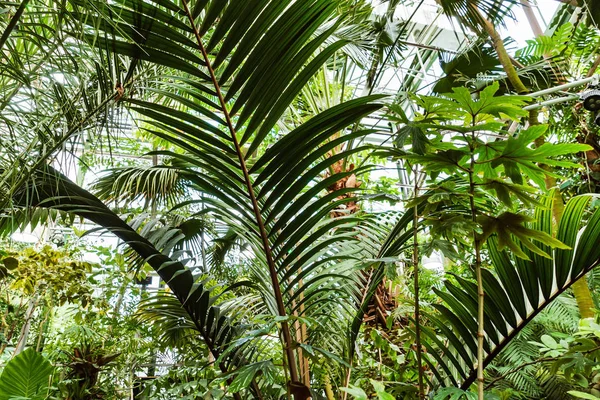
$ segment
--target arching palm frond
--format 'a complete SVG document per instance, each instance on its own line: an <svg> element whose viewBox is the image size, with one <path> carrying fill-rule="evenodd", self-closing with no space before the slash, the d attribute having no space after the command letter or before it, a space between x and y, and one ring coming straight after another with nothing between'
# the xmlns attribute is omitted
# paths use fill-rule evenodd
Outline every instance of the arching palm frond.
<svg viewBox="0 0 600 400"><path fill-rule="evenodd" d="M407 246L414 233L414 210L410 209L406 212L399 215L395 218L386 218L386 220L378 221L385 235L379 238L379 243L375 246L376 250L372 261L368 262L368 268L365 268L366 273L361 277L361 291L357 293L356 300L358 304L358 310L354 316L348 334L348 347L350 354L349 360L352 360L355 350L355 344L362 325L364 317L376 291L385 276L386 269L390 262L397 261L402 253L407 249ZM417 207L419 212L423 211L425 206L421 205ZM422 229L422 226L416 229Z"/></svg>
<svg viewBox="0 0 600 400"><path fill-rule="evenodd" d="M301 303L316 313L338 307L335 296L326 296L327 291L352 276L350 263L336 263L337 259L359 255L345 255L343 248L356 240L350 236L349 230L361 221L360 217L329 218L332 212L343 213L345 204L356 200L357 186L337 187L334 183L367 172L370 166L336 172L333 166L341 160L367 150L368 146L350 148L347 143L359 140L374 131L360 129L360 119L381 108L378 96L357 99L340 104L315 116L266 148L275 132L276 122L315 73L348 42L343 40L327 41L340 25L336 13L338 1L324 0L293 1L269 0L234 1L204 0L174 2L131 0L108 2L93 0L70 0L69 16L73 22L72 39L79 45L86 43L98 50L103 69L114 71L118 91L114 99L128 108L134 121L143 129L179 148L171 157L186 161L185 177L202 195L203 211L235 229L251 249L256 266L265 277L264 299L271 313L277 317L290 374L292 390L297 398L305 398L306 392L299 381L292 330L287 319ZM194 282L191 272L178 263L169 259L86 192L62 179L58 185L41 183L36 189L43 196L35 195L32 187L25 191L38 206L44 199L47 205L82 215L119 235L154 267L194 318L206 341L214 340L217 348L226 342L232 331L226 320L210 307L210 299L201 285ZM70 193L61 197L55 186Z"/></svg>
<svg viewBox="0 0 600 400"><path fill-rule="evenodd" d="M80 216L104 228L119 238L130 247L152 267L173 292L212 353L219 356L236 333L235 328L231 326L228 318L222 314L219 308L214 306L215 299L201 282L197 282L191 271L179 262L173 260L159 251L150 241L142 236L89 192L79 187L57 171L50 167L38 171L36 175L16 192L12 200L17 205L58 210ZM231 359L227 359L219 366L226 372Z"/></svg>
<svg viewBox="0 0 600 400"><path fill-rule="evenodd" d="M141 301L138 310L136 314L139 321L152 326L159 334L160 345L167 347L178 348L188 342L195 343L199 334L196 325L188 313L186 313L177 297L168 292L160 292L155 295Z"/></svg>
<svg viewBox="0 0 600 400"><path fill-rule="evenodd" d="M520 2L517 0L436 0L448 16L456 17L463 23L468 26L476 32L481 32L480 24L484 22L483 17L493 23L503 23L504 18L512 15L511 7Z"/></svg>
<svg viewBox="0 0 600 400"><path fill-rule="evenodd" d="M600 209L589 210L589 204L593 196L585 195L570 199L557 226L556 237L571 249L552 249L545 245L540 246L545 251L553 255L553 259L547 259L522 248L530 260L524 260L498 248L498 239L493 235L487 243L493 269L483 269L483 282L487 294L485 306L485 339L484 344L486 356L484 362L486 366L496 357L527 324L575 282L597 265L600 260L600 248L597 244L600 237ZM476 284L464 278L456 277L456 283L445 281L446 291L434 290L444 302L434 306L439 312L440 316L428 315L436 326L437 331L425 330L427 354L425 358L440 385L458 385L466 389L476 380L476 331L477 299ZM556 197L551 193L536 211L533 228L553 235L553 224L552 205ZM438 334L446 338L445 343L439 339Z"/></svg>
<svg viewBox="0 0 600 400"><path fill-rule="evenodd" d="M165 165L158 166L114 168L104 172L94 183L90 190L100 199L108 203L113 202L117 205L127 206L129 204L141 201L146 206L150 203L167 206L176 204L185 194L185 184L175 168Z"/></svg>

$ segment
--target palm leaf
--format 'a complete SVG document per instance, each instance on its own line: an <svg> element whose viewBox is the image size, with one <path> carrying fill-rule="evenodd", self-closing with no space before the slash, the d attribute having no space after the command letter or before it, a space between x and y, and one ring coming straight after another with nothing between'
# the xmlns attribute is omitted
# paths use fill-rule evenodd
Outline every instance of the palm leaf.
<svg viewBox="0 0 600 400"><path fill-rule="evenodd" d="M228 317L222 315L218 307L214 306L215 300L201 283L197 282L190 270L162 253L148 240L127 224L98 199L52 168L48 167L44 170L40 170L34 179L16 193L13 200L16 205L23 204L33 207L49 208L77 215L99 225L119 238L130 247L156 271L163 281L168 285L191 318L197 330L213 354L219 355L235 334L235 328L230 326Z"/></svg>
<svg viewBox="0 0 600 400"><path fill-rule="evenodd" d="M284 317L281 328L292 380L298 384L290 329L285 317L301 306L317 315L338 310L339 297L327 295L326 286L343 298L352 290L353 263L336 263L340 259L359 258L360 248L352 249L353 254L347 254L341 249L354 241L348 232L361 221L355 217L330 219L332 211L343 212L346 203L357 201L358 187L331 189L334 183L369 170L369 165L354 171L334 171L334 164L369 148L350 148L346 143L365 137L373 131L357 129L350 133L346 129L381 107L376 96L352 100L325 111L289 132L267 150L267 138L273 134L276 122L311 78L346 42L329 40L340 24L334 13L339 2L327 0L292 1L256 0L245 2L215 0L174 3L167 1L120 0L112 3L93 0L71 0L69 16L74 23L72 37L97 49L106 64L118 60L117 70L129 64L122 86L136 85L136 92L145 94L139 99L127 94L121 99L144 130L169 142L179 150L171 155L185 165L176 172L203 196L187 203L203 204L203 211L235 229L255 255L257 273L270 287L263 292L272 314ZM218 335L228 321L210 308L204 289L182 265L159 253L151 242L139 235L113 214L108 219L109 210L86 192L60 179L59 190L69 190L68 196L62 196L46 183L21 191L20 201L72 212L99 223L118 235L159 272L196 322L206 342L213 340L217 350L231 336L230 329ZM129 193L148 193L151 187L130 187ZM133 71L148 71L144 79L132 81ZM159 248L171 241L165 237L163 243L155 242Z"/></svg>

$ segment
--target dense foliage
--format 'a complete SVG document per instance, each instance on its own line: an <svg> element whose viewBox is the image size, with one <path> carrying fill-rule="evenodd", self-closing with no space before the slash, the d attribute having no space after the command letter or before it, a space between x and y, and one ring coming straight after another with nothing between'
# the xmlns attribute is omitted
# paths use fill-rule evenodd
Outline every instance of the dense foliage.
<svg viewBox="0 0 600 400"><path fill-rule="evenodd" d="M593 0L562 2L543 33L528 0L368 1L364 0L27 0L2 3L0 20L0 399L330 399L535 399L600 398L600 327L597 314L600 217L598 202L600 143L595 115L580 103L578 91L594 89L600 58L599 8ZM501 35L503 24L522 8L535 35L519 50ZM439 48L437 39L451 33L435 22L441 15L455 25L456 49ZM590 78L564 87L568 98L542 103L557 94L533 92ZM428 27L415 18L427 6L440 14ZM429 79L439 60L441 76Z"/></svg>

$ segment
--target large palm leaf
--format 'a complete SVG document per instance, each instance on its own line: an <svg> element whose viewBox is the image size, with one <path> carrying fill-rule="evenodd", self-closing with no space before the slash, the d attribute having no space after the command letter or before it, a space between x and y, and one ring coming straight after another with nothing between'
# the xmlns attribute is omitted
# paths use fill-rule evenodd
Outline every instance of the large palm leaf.
<svg viewBox="0 0 600 400"><path fill-rule="evenodd" d="M556 238L569 246L569 250L557 249L553 250L546 245L540 247L554 257L550 260L522 248L530 260L516 257L505 250L500 252L497 237L492 237L487 241L491 269L483 269L483 284L487 295L485 306L485 366L489 364L526 325L575 282L597 265L600 260L600 248L597 244L600 237L600 209L588 209L593 196L585 195L571 199L567 204L556 231ZM477 297L476 284L470 280L456 276L455 282L445 281L445 290L434 290L444 302L433 306L439 311L439 315L429 315L437 330L424 329L423 333L427 339L425 345L428 350L425 358L440 385L458 385L467 389L476 379L477 322ZM552 192L536 211L534 228L553 235L553 203L556 198ZM440 335L447 340L440 340Z"/></svg>
<svg viewBox="0 0 600 400"><path fill-rule="evenodd" d="M287 265L282 280L286 282L286 292L290 295L288 303L293 313L309 317L314 324L308 344L352 359L356 339L361 327L365 310L371 301L375 290L381 282L390 260L395 259L404 251L406 242L414 234L408 228L413 221L412 211L406 214L388 212L375 216L362 216L358 224L349 218L339 219L346 224L336 227L336 234L323 236L307 251L296 258L295 267L298 271L297 276ZM163 167L157 166L155 174L146 174L149 170L145 167L114 169L93 184L99 195L108 199L117 198L126 203L149 191L144 188L162 188L166 193L170 193L170 186L166 185L161 174ZM170 157L178 158L170 170L187 189L184 191L191 194L191 199L181 198L185 207L192 207L196 203L206 203L199 195L204 189L194 184L197 180L193 156L169 153ZM262 264L248 260L251 266L250 272L256 285L265 299L263 305L273 305L275 301L271 293L268 273ZM182 235L176 228L160 227L142 234L162 249L165 238L169 237L171 242L177 242ZM228 236L233 235L233 239L248 244L245 235L237 234L235 225L229 228ZM340 326L350 323L350 337L348 342L344 331L330 329L331 325ZM255 352L257 344L244 339L248 352ZM142 183L139 179L140 174L149 178ZM196 208L204 216L205 208ZM177 212L177 208L167 214L172 215ZM154 194L162 197L160 191ZM217 241L215 250L221 243ZM213 258L209 253L207 259Z"/></svg>
<svg viewBox="0 0 600 400"><path fill-rule="evenodd" d="M14 193L12 207L24 207L28 209L51 209L80 216L111 232L130 247L158 273L162 280L166 282L191 318L195 327L210 350L214 355L219 356L237 332L231 325L228 318L220 313L220 309L214 305L216 300L202 284L197 282L191 271L181 263L173 260L158 250L155 245L132 228L98 199L90 193L75 184L50 166L37 171L37 173ZM219 367L226 373L231 362L237 363L241 360L223 359Z"/></svg>
<svg viewBox="0 0 600 400"><path fill-rule="evenodd" d="M315 277L326 263L333 264L334 260L325 248L345 243L349 237L340 228L359 221L353 217L328 219L330 212L353 200L348 194L358 189L350 187L327 193L327 187L348 176L359 174L369 167L325 175L335 163L368 148L346 149L345 142L366 136L370 131L359 129L350 133L344 129L379 108L375 97L352 100L324 112L288 133L266 150L265 139L272 134L276 122L306 83L345 42L325 43L337 27L335 16L337 2L326 0L292 1L256 0L247 2L211 1L182 2L126 0L113 4L90 0L73 0L73 15L83 23L79 38L90 42L109 54L129 57L143 65L152 63L171 70L169 76L157 75L155 85L135 88L146 95L144 100L128 97L123 99L134 114L143 117L148 131L183 149L186 154L170 153L172 157L185 160L193 166L187 169L186 178L207 197L202 198L204 209L236 229L250 245L268 285L264 288L266 301L281 321L281 333L293 385L299 383L292 336L287 318L298 305L301 291L305 302L312 298L325 302L335 300L321 295L323 280ZM328 259L311 258L312 253ZM329 29L317 32L326 23Z"/></svg>

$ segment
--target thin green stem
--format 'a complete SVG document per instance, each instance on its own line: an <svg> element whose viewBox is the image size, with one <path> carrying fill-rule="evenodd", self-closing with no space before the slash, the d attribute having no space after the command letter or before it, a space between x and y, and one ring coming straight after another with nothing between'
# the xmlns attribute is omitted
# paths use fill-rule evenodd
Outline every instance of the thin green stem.
<svg viewBox="0 0 600 400"><path fill-rule="evenodd" d="M477 324L477 373L478 395L478 400L484 400L484 385L485 381L484 374L484 356L485 319L484 308L485 294L483 285L483 281L481 269L481 243L477 237L477 233L473 229L473 238L475 250L475 263L474 268L476 276L478 299L477 303L478 307ZM476 140L474 131L472 135L472 140L469 145L471 156L471 164L468 172L469 180L470 209L473 223L477 224L477 210L475 202L475 192L476 184L474 178L475 159L474 144Z"/></svg>
<svg viewBox="0 0 600 400"><path fill-rule="evenodd" d="M414 207L413 224L413 269L415 305L414 304L415 324L415 338L418 374L419 399L425 399L423 370L422 361L421 332L420 311L419 284L419 254L418 231L418 223L419 215L417 206ZM416 165L414 168L414 178L415 182L414 191L414 198L418 197L419 187L419 172Z"/></svg>

